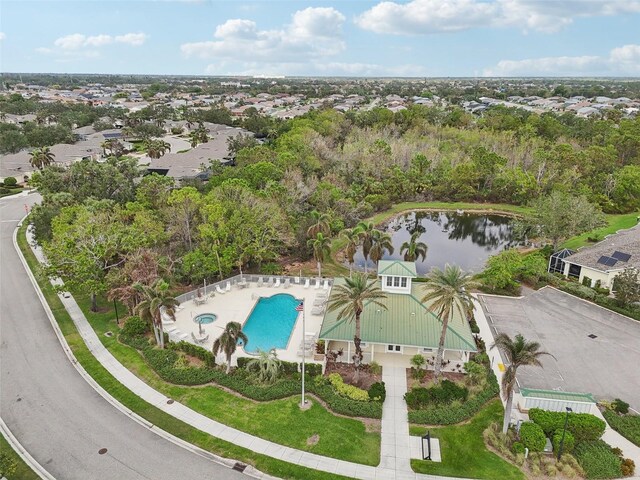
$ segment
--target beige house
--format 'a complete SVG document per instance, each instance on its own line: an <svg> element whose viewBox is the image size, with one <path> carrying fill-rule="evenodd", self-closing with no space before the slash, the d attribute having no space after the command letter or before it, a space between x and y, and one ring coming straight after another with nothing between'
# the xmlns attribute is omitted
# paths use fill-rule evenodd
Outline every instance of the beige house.
<svg viewBox="0 0 640 480"><path fill-rule="evenodd" d="M366 303L361 318L361 343L365 363L378 362L388 355L410 357L419 353L429 360L435 358L443 325L439 318L429 310L429 304L422 303L421 299L425 294L423 284L416 282L417 274L414 262L390 261L379 261L377 285L387 296L380 301L388 308L383 308L374 303ZM477 351L474 339L467 320L456 314L449 321L445 342L444 360L451 369L461 368L462 364L469 360L470 353ZM351 363L356 348L353 341L355 329L354 322L349 319L338 320L338 311L325 313L319 336L325 343L327 350L342 350L343 354L339 361ZM335 279L332 293L335 292L335 286L345 282L341 279Z"/></svg>
<svg viewBox="0 0 640 480"><path fill-rule="evenodd" d="M576 252L565 250L555 253L550 262L550 271L555 271L561 273L566 277L576 278L579 282L583 282L585 277L591 280L589 285L594 286L599 281L602 288L611 288L613 284L613 279L627 268L632 268L640 270L640 224L636 226L609 236L602 241L592 246L583 248ZM558 259L562 257L560 261L554 261L554 257Z"/></svg>

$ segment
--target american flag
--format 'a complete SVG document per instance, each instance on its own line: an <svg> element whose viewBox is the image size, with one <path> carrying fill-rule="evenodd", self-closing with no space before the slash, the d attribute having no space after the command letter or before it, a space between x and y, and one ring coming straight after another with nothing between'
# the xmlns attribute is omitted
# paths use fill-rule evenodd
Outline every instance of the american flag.
<svg viewBox="0 0 640 480"><path fill-rule="evenodd" d="M299 312L302 312L304 309L304 302L302 301L296 306L295 310Z"/></svg>

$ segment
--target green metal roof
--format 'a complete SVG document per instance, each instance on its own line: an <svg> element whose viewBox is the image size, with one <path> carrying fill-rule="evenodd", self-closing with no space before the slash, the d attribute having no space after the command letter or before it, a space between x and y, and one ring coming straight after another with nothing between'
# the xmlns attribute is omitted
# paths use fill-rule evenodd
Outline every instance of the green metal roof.
<svg viewBox="0 0 640 480"><path fill-rule="evenodd" d="M429 304L419 302L424 294L421 284L412 284L412 294L387 293L386 298L379 300L387 306L387 310L374 303L367 303L361 316L361 338L363 342L432 348L437 349L442 328L440 319L428 309ZM473 352L477 351L473 337L467 320L456 314L449 322L445 342L445 349ZM319 336L320 339L353 341L355 325L351 319L337 319L338 311L325 313ZM344 279L336 279L334 285L344 284ZM378 288L381 282L376 281Z"/></svg>
<svg viewBox="0 0 640 480"><path fill-rule="evenodd" d="M378 275L394 276L417 277L417 270L414 262L409 262L394 260L380 260L378 264Z"/></svg>
<svg viewBox="0 0 640 480"><path fill-rule="evenodd" d="M588 403L596 403L595 398L589 393L583 393L567 392L546 390L523 388L521 388L520 391L523 397L530 397L568 401L574 401Z"/></svg>

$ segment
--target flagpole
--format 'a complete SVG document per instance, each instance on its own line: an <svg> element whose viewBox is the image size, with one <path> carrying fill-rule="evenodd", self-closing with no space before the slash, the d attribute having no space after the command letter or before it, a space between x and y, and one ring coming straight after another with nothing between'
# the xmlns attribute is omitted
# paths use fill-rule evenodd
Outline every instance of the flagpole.
<svg viewBox="0 0 640 480"><path fill-rule="evenodd" d="M303 322L302 321L303 329L303 346L302 369L302 385L301 404L301 408L304 408L306 402L305 401L305 368L306 346L306 340L305 309L305 299L303 299L303 306L302 310Z"/></svg>

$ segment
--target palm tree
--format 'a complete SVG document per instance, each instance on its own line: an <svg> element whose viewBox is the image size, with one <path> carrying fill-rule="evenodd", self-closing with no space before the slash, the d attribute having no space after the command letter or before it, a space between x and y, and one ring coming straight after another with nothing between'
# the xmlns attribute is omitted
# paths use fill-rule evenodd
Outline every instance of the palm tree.
<svg viewBox="0 0 640 480"><path fill-rule="evenodd" d="M221 351L226 355L227 361L226 373L229 374L231 367L231 357L235 352L239 341L242 341L245 346L248 342L248 338L242 330L241 324L237 322L228 322L221 336L214 341L212 349L213 354L216 355Z"/></svg>
<svg viewBox="0 0 640 480"><path fill-rule="evenodd" d="M169 284L162 279L158 279L150 286L135 283L134 288L144 299L135 307L134 312L142 318L152 324L157 345L161 348L164 348L164 338L162 324L162 313L165 313L175 320L175 310L180 302L168 293Z"/></svg>
<svg viewBox="0 0 640 480"><path fill-rule="evenodd" d="M358 247L360 243L360 234L358 228L348 228L340 231L340 236L347 241L345 252L346 257L349 263L350 273L350 278L352 275L352 267L354 262L354 258Z"/></svg>
<svg viewBox="0 0 640 480"><path fill-rule="evenodd" d="M421 234L421 232L415 231L411 236L409 241L403 243L400 249L401 255L404 251L404 260L414 262L421 257L425 261L428 248L427 243L417 241Z"/></svg>
<svg viewBox="0 0 640 480"><path fill-rule="evenodd" d="M329 215L325 213L321 213L315 210L314 210L309 213L314 223L308 228L307 232L307 236L311 238L315 237L317 233L322 233L327 236L330 232Z"/></svg>
<svg viewBox="0 0 640 480"><path fill-rule="evenodd" d="M383 232L379 230L374 229L371 233L371 239L372 243L371 248L369 254L370 257L377 265L384 255L386 250L390 254L392 254L394 250L391 237L388 233Z"/></svg>
<svg viewBox="0 0 640 480"><path fill-rule="evenodd" d="M40 170L41 170L55 162L55 155L51 152L49 147L43 147L41 148L37 148L32 151L31 154L30 162L32 166Z"/></svg>
<svg viewBox="0 0 640 480"><path fill-rule="evenodd" d="M354 336L355 354L353 358L356 371L353 380L357 383L359 379L359 372L363 356L361 346L361 322L360 318L365 306L372 303L386 309L388 308L379 300L386 298L386 294L378 287L376 286L375 281L368 282L367 274L357 273L350 278L345 278L345 285L334 285L328 306L328 312L339 310L337 320L346 319L355 322L355 331Z"/></svg>
<svg viewBox="0 0 640 480"><path fill-rule="evenodd" d="M246 368L249 370L256 368L258 372L258 379L260 382L269 384L274 383L280 373L281 363L274 348L269 351L258 350L258 357L251 360L247 363Z"/></svg>
<svg viewBox="0 0 640 480"><path fill-rule="evenodd" d="M446 264L444 271L434 267L427 277L427 281L425 287L426 293L421 302L430 304L429 309L438 316L442 323L442 328L435 363L435 370L434 375L436 384L438 382L441 372L445 341L449 321L452 315L457 312L466 319L475 308L468 290L471 285L471 275L463 273L460 267Z"/></svg>
<svg viewBox="0 0 640 480"><path fill-rule="evenodd" d="M153 140L145 142L145 147L147 151L148 156L153 159L157 159L163 156L167 151L171 151L171 146L168 142L161 140Z"/></svg>
<svg viewBox="0 0 640 480"><path fill-rule="evenodd" d="M360 237L362 241L362 248L363 254L365 261L365 273L367 273L367 264L369 257L370 252L372 245L372 232L375 230L373 222L362 222L357 223L357 229L359 233Z"/></svg>
<svg viewBox="0 0 640 480"><path fill-rule="evenodd" d="M306 244L313 249L313 256L317 263L318 272L318 276L321 277L321 265L330 254L330 248L331 240L322 233L318 232L315 238L309 239Z"/></svg>
<svg viewBox="0 0 640 480"><path fill-rule="evenodd" d="M553 355L544 351L540 351L540 343L526 341L522 334L517 334L514 340L504 333L499 333L495 339L495 342L491 348L498 347L504 353L508 366L505 371L502 378L502 393L506 403L503 422L503 433L507 433L511 414L513 398L513 391L516 384L516 377L517 369L522 366L531 366L544 367L540 361L540 357L544 355Z"/></svg>

